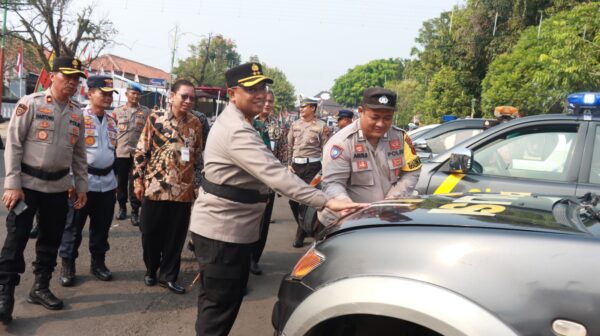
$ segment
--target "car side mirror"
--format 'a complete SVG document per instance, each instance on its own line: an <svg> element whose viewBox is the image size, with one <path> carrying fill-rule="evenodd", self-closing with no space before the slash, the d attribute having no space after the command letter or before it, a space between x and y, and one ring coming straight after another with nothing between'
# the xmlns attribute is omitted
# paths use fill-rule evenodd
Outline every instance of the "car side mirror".
<svg viewBox="0 0 600 336"><path fill-rule="evenodd" d="M467 173L471 169L473 161L473 154L472 150L465 148L457 148L452 151L449 161L449 173Z"/></svg>
<svg viewBox="0 0 600 336"><path fill-rule="evenodd" d="M425 139L422 138L417 140L413 143L416 149L423 151L429 151L429 147Z"/></svg>

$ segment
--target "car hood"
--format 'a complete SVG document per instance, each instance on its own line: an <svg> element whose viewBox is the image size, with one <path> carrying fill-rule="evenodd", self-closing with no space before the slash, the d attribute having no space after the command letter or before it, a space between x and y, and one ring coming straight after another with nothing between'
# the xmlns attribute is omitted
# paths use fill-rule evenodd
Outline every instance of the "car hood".
<svg viewBox="0 0 600 336"><path fill-rule="evenodd" d="M324 231L323 236L327 236L344 231L376 226L445 226L472 227L511 230L541 231L566 234L596 236L600 238L600 224L596 220L587 226L577 225L553 213L553 206L562 198L554 196L511 194L490 194L463 193L459 194L433 195L422 196L417 198L387 200L374 203L368 207L343 218L336 224L329 227Z"/></svg>

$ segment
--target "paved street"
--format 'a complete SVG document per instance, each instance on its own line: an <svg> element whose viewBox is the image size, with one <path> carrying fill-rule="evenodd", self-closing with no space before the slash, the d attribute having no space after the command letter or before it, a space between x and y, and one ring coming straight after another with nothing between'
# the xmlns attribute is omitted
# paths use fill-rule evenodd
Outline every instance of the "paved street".
<svg viewBox="0 0 600 336"><path fill-rule="evenodd" d="M57 277L59 265L51 282L51 287L56 295L65 301L65 309L51 312L40 306L27 303L26 298L33 281L31 265L34 255L35 240L30 240L25 253L27 268L16 291L13 322L7 327L0 325L0 335L189 335L193 335L197 301L195 288L184 295L173 294L160 287L147 287L143 284L144 268L142 257L140 234L138 228L131 226L129 220L121 221L113 220L109 241L111 248L107 256L107 265L114 274L113 282L101 282L89 273L90 258L87 241L87 225L84 234L84 238L77 261L77 281L74 287L64 288L59 285ZM291 248L295 228L286 198L277 198L273 218L277 222L272 224L265 252L260 263L264 271L263 276L250 276L248 295L245 299L231 335L270 335L273 331L270 320L272 307L275 301L280 280L285 273L289 272L304 249ZM179 282L186 285L191 284L197 267L192 252L184 248ZM6 231L3 223L0 232L0 241L4 242ZM2 206L0 217L4 223L7 210ZM4 176L4 163L2 158L1 167L1 176Z"/></svg>

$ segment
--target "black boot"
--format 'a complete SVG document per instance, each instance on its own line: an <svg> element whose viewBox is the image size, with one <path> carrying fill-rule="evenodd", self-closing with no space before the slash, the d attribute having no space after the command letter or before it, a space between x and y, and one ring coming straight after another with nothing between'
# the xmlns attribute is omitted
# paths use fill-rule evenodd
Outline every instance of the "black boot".
<svg viewBox="0 0 600 336"><path fill-rule="evenodd" d="M112 280L112 274L110 270L106 267L104 257L92 257L91 268L91 273L95 276L100 280L104 281L108 281Z"/></svg>
<svg viewBox="0 0 600 336"><path fill-rule="evenodd" d="M131 220L132 225L134 226L138 226L140 225L140 221L138 213L139 210L137 209L132 209Z"/></svg>
<svg viewBox="0 0 600 336"><path fill-rule="evenodd" d="M75 281L75 276L76 272L75 265L75 261L72 259L62 258L62 266L60 278L60 284L64 287L69 287L73 285Z"/></svg>
<svg viewBox="0 0 600 336"><path fill-rule="evenodd" d="M118 220L122 220L126 219L127 215L127 211L125 206L122 207L121 206L118 214L116 218Z"/></svg>
<svg viewBox="0 0 600 336"><path fill-rule="evenodd" d="M298 226L296 234L295 240L292 246L295 248L302 248L304 245L304 240L306 236L306 234L304 230L299 226Z"/></svg>
<svg viewBox="0 0 600 336"><path fill-rule="evenodd" d="M13 285L3 284L5 285L0 285L0 321L4 324L9 324L12 320L12 314L14 306L14 294L15 286Z"/></svg>
<svg viewBox="0 0 600 336"><path fill-rule="evenodd" d="M63 301L54 296L54 295L49 289L49 283L51 276L50 274L36 274L34 284L31 290L27 299L27 302L42 305L46 308L52 310L59 310L63 308Z"/></svg>
<svg viewBox="0 0 600 336"><path fill-rule="evenodd" d="M34 239L38 237L39 229L37 222L33 227L31 231L30 232L29 237L30 239Z"/></svg>

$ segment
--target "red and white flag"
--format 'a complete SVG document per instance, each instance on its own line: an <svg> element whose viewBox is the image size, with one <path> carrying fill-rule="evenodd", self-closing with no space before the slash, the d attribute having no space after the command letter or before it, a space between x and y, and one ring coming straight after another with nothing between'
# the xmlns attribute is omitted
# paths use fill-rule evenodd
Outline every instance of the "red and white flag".
<svg viewBox="0 0 600 336"><path fill-rule="evenodd" d="M23 77L22 76L23 64L24 59L23 50L23 46L22 44L19 48L18 55L17 53L16 70L19 78Z"/></svg>

